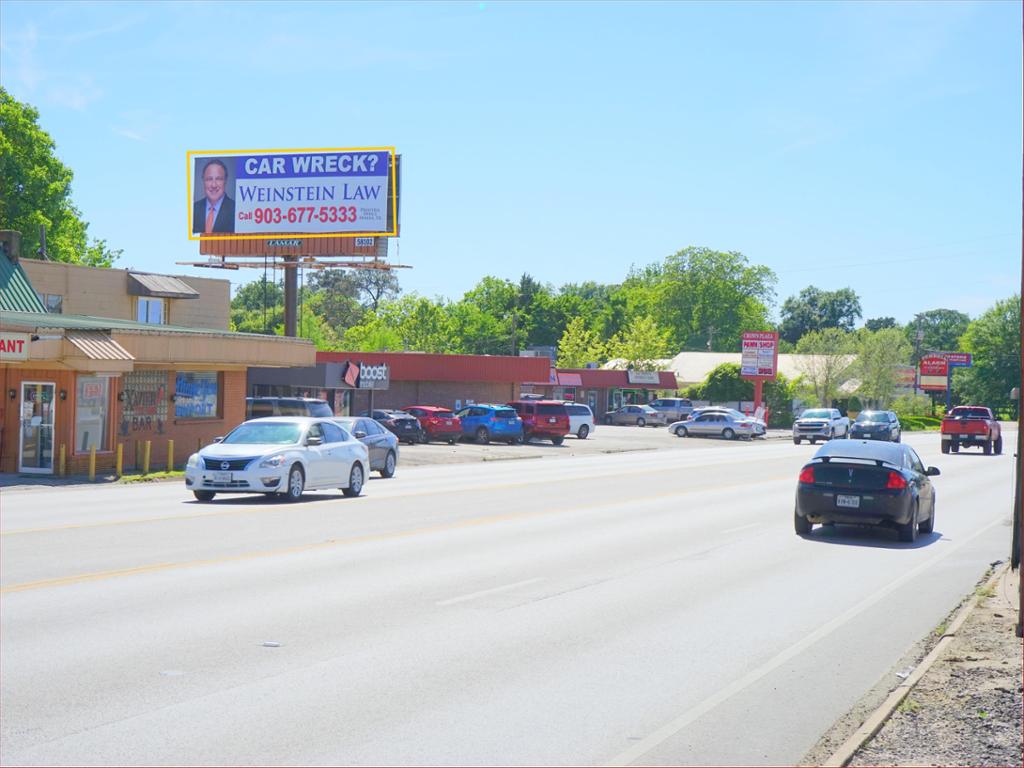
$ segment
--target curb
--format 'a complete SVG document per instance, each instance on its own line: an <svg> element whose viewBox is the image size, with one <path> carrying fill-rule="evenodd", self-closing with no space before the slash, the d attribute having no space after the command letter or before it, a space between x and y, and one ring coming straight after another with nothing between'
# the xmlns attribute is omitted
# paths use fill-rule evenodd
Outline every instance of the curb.
<svg viewBox="0 0 1024 768"><path fill-rule="evenodd" d="M893 690L885 700L845 742L822 764L823 768L842 768L853 758L857 751L877 734L917 683L943 654L979 602L978 588L970 599L958 610L949 627L936 645L922 660L910 675ZM1005 576L1009 571L1010 565L1007 561L997 568L981 589L994 588Z"/></svg>

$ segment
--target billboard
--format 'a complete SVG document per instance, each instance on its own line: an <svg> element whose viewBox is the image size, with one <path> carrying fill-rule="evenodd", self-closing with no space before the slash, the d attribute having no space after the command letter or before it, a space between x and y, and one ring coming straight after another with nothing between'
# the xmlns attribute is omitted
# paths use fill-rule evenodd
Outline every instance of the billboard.
<svg viewBox="0 0 1024 768"><path fill-rule="evenodd" d="M397 235L395 148L329 149L297 149L220 152L188 151L188 239L249 240L284 234L315 238L364 236L368 234Z"/></svg>
<svg viewBox="0 0 1024 768"><path fill-rule="evenodd" d="M947 387L948 363L944 355L939 354L923 356L919 363L919 384L921 389L931 391L945 391Z"/></svg>
<svg viewBox="0 0 1024 768"><path fill-rule="evenodd" d="M754 379L773 380L777 377L778 365L778 333L765 331L748 331L742 333L741 344L741 377L747 379Z"/></svg>

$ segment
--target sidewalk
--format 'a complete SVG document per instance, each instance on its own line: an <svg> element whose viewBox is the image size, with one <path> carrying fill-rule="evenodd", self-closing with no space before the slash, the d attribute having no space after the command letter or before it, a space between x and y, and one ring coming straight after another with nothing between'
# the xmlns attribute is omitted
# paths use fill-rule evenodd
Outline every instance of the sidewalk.
<svg viewBox="0 0 1024 768"><path fill-rule="evenodd" d="M924 657L916 667L895 673L902 679L881 706L851 722L852 715L840 721L805 759L805 764L831 766L1022 766L1022 699L1022 641L1017 636L1020 573L1011 571L1003 561L966 602L951 614L942 634L925 640Z"/></svg>

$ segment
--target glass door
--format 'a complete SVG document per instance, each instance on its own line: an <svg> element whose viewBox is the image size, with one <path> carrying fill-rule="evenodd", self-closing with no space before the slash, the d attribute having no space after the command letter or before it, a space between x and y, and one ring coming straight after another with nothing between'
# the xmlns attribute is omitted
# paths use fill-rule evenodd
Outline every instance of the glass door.
<svg viewBox="0 0 1024 768"><path fill-rule="evenodd" d="M41 382L23 382L21 388L19 444L19 472L28 473L52 474L54 470L53 455L55 408L54 397L56 384Z"/></svg>

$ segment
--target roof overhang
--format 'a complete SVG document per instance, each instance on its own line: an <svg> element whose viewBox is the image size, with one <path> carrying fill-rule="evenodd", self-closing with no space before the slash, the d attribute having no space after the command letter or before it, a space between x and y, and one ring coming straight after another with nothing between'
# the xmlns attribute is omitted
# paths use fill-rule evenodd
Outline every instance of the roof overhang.
<svg viewBox="0 0 1024 768"><path fill-rule="evenodd" d="M128 272L128 291L129 295L165 298L188 299L195 299L200 297L200 293L180 279L169 276L144 273Z"/></svg>

